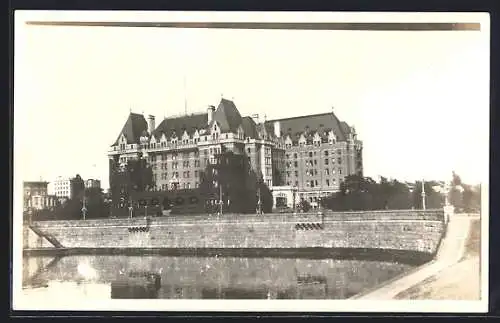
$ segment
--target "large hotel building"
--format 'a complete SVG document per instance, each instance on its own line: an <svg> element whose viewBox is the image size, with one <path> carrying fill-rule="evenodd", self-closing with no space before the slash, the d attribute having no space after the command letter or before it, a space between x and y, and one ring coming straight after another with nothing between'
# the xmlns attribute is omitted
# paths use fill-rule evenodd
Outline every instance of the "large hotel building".
<svg viewBox="0 0 500 323"><path fill-rule="evenodd" d="M263 181L273 192L274 204L292 206L304 198L315 206L318 199L339 190L339 185L345 176L353 174L363 174L362 143L357 137L354 127L338 119L333 112L272 120L259 120L253 117L241 115L233 102L223 98L217 107L209 106L206 113L195 114L166 118L156 126L155 117L131 113L109 151L109 158L117 160L124 165L131 159L135 159L142 155L152 167L155 190L169 190L173 188L190 189L199 187L201 173L209 163L213 163L216 155L222 151L231 151L235 154L246 156L253 170L262 177Z"/></svg>

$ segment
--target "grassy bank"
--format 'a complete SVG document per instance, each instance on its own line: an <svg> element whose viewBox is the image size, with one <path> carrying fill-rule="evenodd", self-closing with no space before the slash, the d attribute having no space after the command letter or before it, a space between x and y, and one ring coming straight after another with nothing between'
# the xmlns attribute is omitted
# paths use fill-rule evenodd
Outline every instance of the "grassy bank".
<svg viewBox="0 0 500 323"><path fill-rule="evenodd" d="M465 246L464 255L461 261L435 275L430 277L418 284L407 290L402 292L396 296L396 299L405 299L450 300L480 300L480 239L481 235L480 220L473 219L471 222L469 233Z"/></svg>

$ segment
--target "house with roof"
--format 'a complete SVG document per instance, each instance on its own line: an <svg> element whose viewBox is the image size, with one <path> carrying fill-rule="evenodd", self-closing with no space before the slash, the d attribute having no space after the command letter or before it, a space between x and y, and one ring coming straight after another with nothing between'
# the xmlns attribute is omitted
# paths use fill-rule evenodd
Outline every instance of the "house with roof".
<svg viewBox="0 0 500 323"><path fill-rule="evenodd" d="M217 107L210 105L205 113L194 114L165 118L156 126L155 117L150 115L146 117L140 114L130 113L122 129L111 146L107 156L125 170L128 160L144 159L153 172L153 190L166 191L176 189L198 189L202 174L208 165L218 162L216 156L223 151L229 151L246 157L251 168L259 177L275 194L275 204L294 206L290 194L298 194L297 203L302 199L307 199L312 202L319 197L336 191L343 176L355 173L362 173L361 142L357 138L354 128L339 120L333 113L329 113L274 120L259 120L254 117L241 115L233 101L222 98Z"/></svg>

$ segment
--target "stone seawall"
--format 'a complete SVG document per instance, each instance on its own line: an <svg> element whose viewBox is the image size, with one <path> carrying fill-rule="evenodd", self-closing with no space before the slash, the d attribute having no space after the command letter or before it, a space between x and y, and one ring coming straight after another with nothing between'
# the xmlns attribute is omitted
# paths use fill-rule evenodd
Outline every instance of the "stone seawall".
<svg viewBox="0 0 500 323"><path fill-rule="evenodd" d="M64 248L156 248L215 249L248 248L254 249L281 248L369 248L413 251L434 254L439 246L444 230L444 210L404 210L395 211L350 212L317 214L267 214L262 216L229 214L221 216L194 215L189 216L150 218L61 221L43 221L34 223L34 226L50 237L57 240ZM24 248L41 248L28 241Z"/></svg>

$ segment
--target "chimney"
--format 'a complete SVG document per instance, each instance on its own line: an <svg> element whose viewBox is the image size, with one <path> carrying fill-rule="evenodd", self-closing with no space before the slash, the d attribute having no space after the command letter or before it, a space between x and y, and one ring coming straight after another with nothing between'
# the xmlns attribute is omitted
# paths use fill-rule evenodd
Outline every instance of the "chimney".
<svg viewBox="0 0 500 323"><path fill-rule="evenodd" d="M214 116L215 110L215 106L210 105L207 110L208 119L208 123L209 125L212 121Z"/></svg>
<svg viewBox="0 0 500 323"><path fill-rule="evenodd" d="M281 132L280 121L274 121L274 130L275 136L279 138L280 136L281 138Z"/></svg>
<svg viewBox="0 0 500 323"><path fill-rule="evenodd" d="M148 131L151 135L155 129L155 117L153 115L149 115L148 118Z"/></svg>

